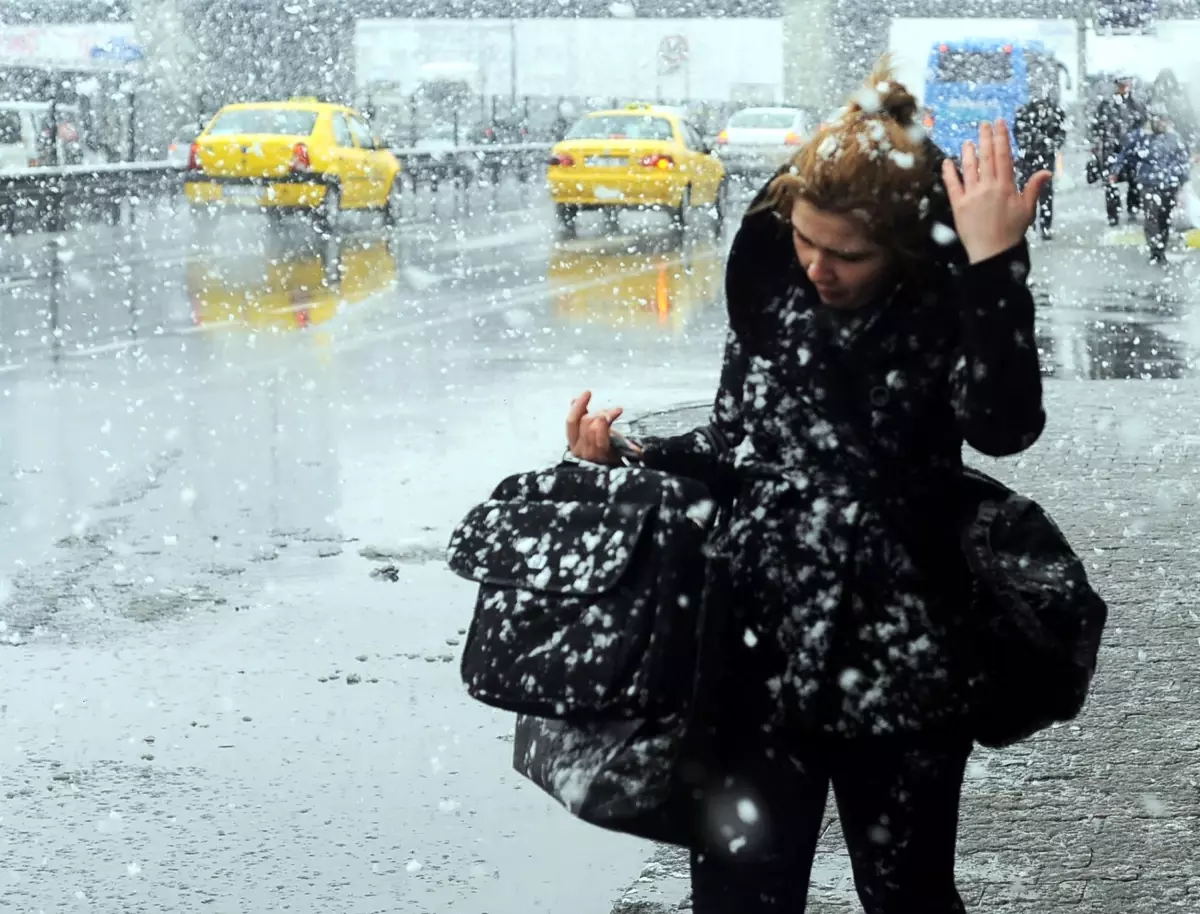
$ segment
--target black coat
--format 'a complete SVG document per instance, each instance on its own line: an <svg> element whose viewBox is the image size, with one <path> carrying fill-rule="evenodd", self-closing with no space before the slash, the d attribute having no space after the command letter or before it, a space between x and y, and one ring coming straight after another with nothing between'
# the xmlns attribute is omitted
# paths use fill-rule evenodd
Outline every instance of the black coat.
<svg viewBox="0 0 1200 914"><path fill-rule="evenodd" d="M1066 115L1060 106L1047 99L1036 99L1019 108L1014 116L1013 133L1027 168L1053 168L1058 151L1063 147L1066 137Z"/></svg>
<svg viewBox="0 0 1200 914"><path fill-rule="evenodd" d="M1029 266L1026 245L970 267L960 244L931 244L920 276L901 283L858 325L830 331L819 298L795 256L789 225L770 211L746 217L732 245L725 279L730 328L712 419L733 448L729 459L717 458L700 431L642 441L647 465L704 480L716 493L735 498L730 524L737 603L738 692L727 697L736 710L761 709L777 722L854 736L902 733L956 725L968 709L966 684L973 670L955 638L965 603L952 493L964 440L987 455L1010 455L1031 446L1043 428L1042 386L1034 334L1034 304L1025 282ZM844 402L868 412L875 433L866 453L852 448L843 432L848 410L833 403L834 358L844 358L851 387ZM934 222L953 224L940 180L931 202Z"/></svg>
<svg viewBox="0 0 1200 914"><path fill-rule="evenodd" d="M1147 108L1130 94L1113 94L1102 101L1098 107L1090 126L1091 141L1101 162L1109 169L1121 151L1128 137L1147 120Z"/></svg>

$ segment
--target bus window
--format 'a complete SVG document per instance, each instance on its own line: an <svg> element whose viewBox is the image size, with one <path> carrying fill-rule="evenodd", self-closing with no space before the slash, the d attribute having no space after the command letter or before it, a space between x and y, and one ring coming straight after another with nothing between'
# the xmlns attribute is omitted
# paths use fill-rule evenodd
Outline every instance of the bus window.
<svg viewBox="0 0 1200 914"><path fill-rule="evenodd" d="M940 52L937 60L936 79L940 82L995 83L1009 82L1014 76L1012 54L1001 51L983 51L954 49Z"/></svg>
<svg viewBox="0 0 1200 914"><path fill-rule="evenodd" d="M22 145L24 141L20 116L18 112L13 110L0 110L0 146L15 146Z"/></svg>

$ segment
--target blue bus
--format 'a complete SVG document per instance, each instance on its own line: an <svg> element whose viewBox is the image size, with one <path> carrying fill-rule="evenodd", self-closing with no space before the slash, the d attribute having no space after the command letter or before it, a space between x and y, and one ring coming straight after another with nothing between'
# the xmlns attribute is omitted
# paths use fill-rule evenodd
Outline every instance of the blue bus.
<svg viewBox="0 0 1200 914"><path fill-rule="evenodd" d="M1011 126L1017 109L1037 95L1046 94L1057 99L1066 80L1065 88L1070 89L1069 71L1042 43L1035 41L1013 41L1002 39L969 39L935 44L930 53L925 85L926 125L931 131L933 141L951 156L958 156L965 141L977 138L979 122L1004 117Z"/></svg>

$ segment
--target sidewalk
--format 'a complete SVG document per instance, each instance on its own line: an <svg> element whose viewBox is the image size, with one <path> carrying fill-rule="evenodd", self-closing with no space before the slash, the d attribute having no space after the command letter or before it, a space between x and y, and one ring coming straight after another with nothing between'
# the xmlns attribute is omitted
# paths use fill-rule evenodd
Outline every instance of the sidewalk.
<svg viewBox="0 0 1200 914"><path fill-rule="evenodd" d="M1047 381L1048 427L1040 442L1025 455L998 462L969 453L968 461L1038 499L1051 512L1089 567L1094 583L1110 603L1110 620L1092 698L1080 719L1003 752L977 750L969 767L959 844L960 888L970 910L1019 914L1155 914L1200 911L1200 871L1195 864L1200 838L1200 598L1197 594L1200 545L1200 379L1168 382ZM673 849L661 849L612 914L659 914L676 908L687 892L687 856ZM827 819L814 872L809 914L854 914L858 908L838 825ZM667 433L705 421L706 406L642 418L635 433Z"/></svg>

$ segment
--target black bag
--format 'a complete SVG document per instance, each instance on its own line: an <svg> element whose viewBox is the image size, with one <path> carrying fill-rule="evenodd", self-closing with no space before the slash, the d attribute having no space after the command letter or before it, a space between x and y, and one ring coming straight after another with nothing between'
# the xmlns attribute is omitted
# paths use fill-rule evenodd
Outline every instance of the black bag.
<svg viewBox="0 0 1200 914"><path fill-rule="evenodd" d="M1103 176L1103 170L1099 158L1096 154L1092 154L1089 158L1086 164L1086 179L1088 184L1095 184L1101 180Z"/></svg>
<svg viewBox="0 0 1200 914"><path fill-rule="evenodd" d="M1107 610L1106 602L1090 587L1085 567L1055 523L1038 504L976 469L963 469L963 508L969 518L961 533L962 548L972 580L971 612L983 677L973 701L974 737L984 746L998 748L1016 743L1055 723L1073 720L1084 707L1096 666Z"/></svg>
<svg viewBox="0 0 1200 914"><path fill-rule="evenodd" d="M697 633L696 669L688 679L690 694L684 711L664 717L578 723L517 716L513 760L514 769L541 788L582 821L641 838L688 847L700 846L705 827L701 800L708 786L719 779L708 728L708 714L714 694L720 689L730 582L728 555L719 542L710 542Z"/></svg>
<svg viewBox="0 0 1200 914"><path fill-rule="evenodd" d="M564 463L554 468L505 478L488 501L472 509L454 531L447 558L452 571L481 585L462 658L462 678L473 698L492 706L530 716L577 722L665 716L680 711L688 702L695 665L696 635L704 578L704 545L715 519L715 506L703 483L648 469Z"/></svg>
<svg viewBox="0 0 1200 914"><path fill-rule="evenodd" d="M1011 745L1053 724L1074 719L1083 708L1095 670L1102 633L1107 619L1107 605L1088 582L1085 566L1051 518L1039 505L977 469L964 468L960 479L954 481L958 517L946 521L959 524L959 541L972 585L965 626L971 644L964 645L980 675L971 701L973 736L981 744L992 749ZM838 383L827 385L827 394L837 402L835 409L849 420L834 424L859 451L873 454L871 424L860 404L861 398L849 396L858 386L833 346L828 346L831 368L840 375ZM945 559L928 555L927 546L904 537L912 519L897 517L889 519L894 535L905 538L915 561L936 569ZM878 507L885 510L898 485L872 475ZM886 472L893 462L885 456L875 463Z"/></svg>

